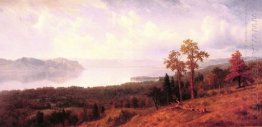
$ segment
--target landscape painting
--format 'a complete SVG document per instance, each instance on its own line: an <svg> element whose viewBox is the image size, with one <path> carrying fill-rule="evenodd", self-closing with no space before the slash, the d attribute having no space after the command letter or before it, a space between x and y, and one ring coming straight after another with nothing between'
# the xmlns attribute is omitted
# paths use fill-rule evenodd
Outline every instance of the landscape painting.
<svg viewBox="0 0 262 127"><path fill-rule="evenodd" d="M0 0L0 127L217 127L262 126L262 9L262 0Z"/></svg>

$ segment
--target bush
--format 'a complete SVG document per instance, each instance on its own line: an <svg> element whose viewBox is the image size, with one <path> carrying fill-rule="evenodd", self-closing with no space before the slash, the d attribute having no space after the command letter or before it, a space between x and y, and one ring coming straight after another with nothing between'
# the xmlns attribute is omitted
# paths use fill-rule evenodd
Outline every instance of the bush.
<svg viewBox="0 0 262 127"><path fill-rule="evenodd" d="M118 126L126 122L130 119L135 115L135 113L127 111L128 110L121 110L121 112L117 118L115 119L114 126Z"/></svg>

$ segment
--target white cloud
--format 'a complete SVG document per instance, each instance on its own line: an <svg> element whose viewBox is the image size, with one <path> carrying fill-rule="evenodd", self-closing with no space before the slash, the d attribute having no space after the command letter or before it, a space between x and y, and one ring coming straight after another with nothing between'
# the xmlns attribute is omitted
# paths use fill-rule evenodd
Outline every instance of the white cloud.
<svg viewBox="0 0 262 127"><path fill-rule="evenodd" d="M243 17L229 7L226 1L219 2L215 1L202 1L196 2L192 0L170 2L158 0L145 4L140 1L125 1L119 2L113 1L111 2L98 0L96 1L83 0L75 1L71 0L45 1L47 0L33 1L23 1L0 3L3 11L0 14L1 29L0 42L0 53L4 54L8 57L22 57L22 55L37 57L59 57L82 58L117 59L134 59L138 58L142 59L150 57L151 58L162 59L172 49L179 49L179 46L183 39L191 38L199 43L199 47L211 52L220 51L224 53L219 56L216 52L213 57L224 57L235 49L247 45L244 40L245 28ZM248 30L250 31L251 23L248 23ZM257 28L261 31L261 26ZM262 23L258 19L260 25Z"/></svg>

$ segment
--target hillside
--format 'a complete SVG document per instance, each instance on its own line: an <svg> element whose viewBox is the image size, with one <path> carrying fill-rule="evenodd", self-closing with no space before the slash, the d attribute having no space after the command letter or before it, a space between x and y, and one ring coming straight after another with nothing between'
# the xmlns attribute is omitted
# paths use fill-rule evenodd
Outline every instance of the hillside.
<svg viewBox="0 0 262 127"><path fill-rule="evenodd" d="M183 102L181 105L173 104L169 106L163 107L159 110L151 109L145 109L142 114L141 111L132 109L133 110L123 109L121 111L114 109L108 111L105 117L97 121L83 123L81 127L95 126L100 127L109 127L113 126L112 121L116 122L121 120L120 116L122 116L123 124L118 126L127 127L163 127L186 126L250 126L255 126L262 125L262 101L261 97L262 89L262 85L253 86L249 86L245 88L237 89L234 87L227 88L222 90L220 95L217 90L212 90L209 97L200 98ZM124 114L130 114L128 115L123 115L123 112L129 112ZM124 119L130 119L125 122Z"/></svg>

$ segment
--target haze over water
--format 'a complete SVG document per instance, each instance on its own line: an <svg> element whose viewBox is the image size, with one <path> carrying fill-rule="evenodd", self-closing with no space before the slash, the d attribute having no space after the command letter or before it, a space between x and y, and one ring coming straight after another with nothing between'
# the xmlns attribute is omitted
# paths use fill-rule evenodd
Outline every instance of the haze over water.
<svg viewBox="0 0 262 127"><path fill-rule="evenodd" d="M32 81L28 82L10 81L0 82L0 90L24 89L36 88L41 87L65 87L72 86L89 87L100 86L113 85L117 85L131 81L130 79L131 77L140 76L148 76L157 77L162 76L167 72L169 72L165 69L160 67L106 67L93 67L85 70L77 77L70 78L68 79L64 77L59 77L58 76L57 81L51 81L46 79L42 80Z"/></svg>

